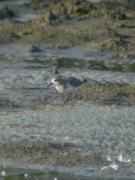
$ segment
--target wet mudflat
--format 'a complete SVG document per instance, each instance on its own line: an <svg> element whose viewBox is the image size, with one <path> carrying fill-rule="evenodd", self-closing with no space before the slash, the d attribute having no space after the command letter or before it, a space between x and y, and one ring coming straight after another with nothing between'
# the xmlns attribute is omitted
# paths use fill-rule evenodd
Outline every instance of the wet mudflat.
<svg viewBox="0 0 135 180"><path fill-rule="evenodd" d="M64 179L89 179L90 177L94 179L109 179L117 178L134 179L135 146L134 139L135 114L134 110L135 102L135 78L134 73L135 69L134 38L134 11L132 7L132 1L119 2L111 1L112 4L107 3L99 4L91 4L84 2L71 2L65 1L64 4L53 2L50 5L49 1L38 3L36 0L14 5L15 2L7 1L8 7L3 7L3 0L0 14L1 18L0 26L0 33L4 35L0 37L0 69L1 73L0 78L0 155L1 159L0 168L2 179ZM66 77L73 76L82 80L87 79L87 81L78 91L68 94L59 94L54 87L47 88L53 74L53 70L57 67L62 75ZM35 17L29 19L29 14L25 20L23 15L30 7L30 12L35 13ZM21 9L21 14L16 13ZM12 9L16 14L11 13ZM110 12L106 9L110 7ZM100 20L103 20L102 26ZM121 6L125 11L120 8Z"/></svg>
<svg viewBox="0 0 135 180"><path fill-rule="evenodd" d="M67 95L62 95L56 92L54 87L47 89L52 73L52 68L44 61L53 62L46 57L42 54L41 58L37 56L38 62L33 61L33 54L26 55L22 54L20 60L17 53L12 53L4 56L1 62L1 66L0 93L1 97L0 108L0 128L1 140L0 147L1 157L4 158L4 168L9 166L7 159L10 159L13 163L11 168L16 161L25 169L26 163L39 164L39 170L44 167L44 172L49 167L48 171L54 171L59 172L60 167L60 173L79 173L79 178L89 172L89 176L94 175L104 176L114 175L114 171L109 169L106 173L100 169L108 164L107 157L109 153L115 160L121 152L127 157L132 159L132 163L118 163L122 169L115 171L115 176L123 175L123 172L125 172L124 176L134 175L134 169L133 165L134 159L134 141L129 140L134 137L134 106L135 100L134 96L135 82L134 72L127 72L92 70L88 68L79 68L74 64L70 67L60 66L60 73L67 77L71 75L83 79L87 78L88 82L75 93ZM68 175L63 177L68 179ZM64 61L68 61L67 57ZM65 169L62 168L64 165Z"/></svg>

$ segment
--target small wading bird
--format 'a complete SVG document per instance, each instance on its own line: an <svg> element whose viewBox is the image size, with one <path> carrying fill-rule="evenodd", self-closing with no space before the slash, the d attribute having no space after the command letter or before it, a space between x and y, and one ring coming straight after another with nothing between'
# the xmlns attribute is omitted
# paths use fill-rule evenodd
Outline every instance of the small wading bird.
<svg viewBox="0 0 135 180"><path fill-rule="evenodd" d="M68 78L60 76L57 69L56 68L54 75L55 76L51 79L51 83L48 86L48 88L53 85L55 86L56 90L60 93L70 93L74 92L74 91L79 89L81 86L82 85L88 81L85 78L83 81L74 77L70 77Z"/></svg>

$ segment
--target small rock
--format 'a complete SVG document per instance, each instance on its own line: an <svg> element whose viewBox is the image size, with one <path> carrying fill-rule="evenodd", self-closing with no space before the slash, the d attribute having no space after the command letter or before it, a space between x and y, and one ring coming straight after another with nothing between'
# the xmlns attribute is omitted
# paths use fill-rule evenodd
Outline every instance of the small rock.
<svg viewBox="0 0 135 180"><path fill-rule="evenodd" d="M37 52L41 52L42 50L38 47L34 45L30 45L28 48L28 51L32 53Z"/></svg>
<svg viewBox="0 0 135 180"><path fill-rule="evenodd" d="M27 178L28 176L28 174L24 174L24 177Z"/></svg>
<svg viewBox="0 0 135 180"><path fill-rule="evenodd" d="M2 171L1 174L1 176L6 176L6 172L4 171Z"/></svg>

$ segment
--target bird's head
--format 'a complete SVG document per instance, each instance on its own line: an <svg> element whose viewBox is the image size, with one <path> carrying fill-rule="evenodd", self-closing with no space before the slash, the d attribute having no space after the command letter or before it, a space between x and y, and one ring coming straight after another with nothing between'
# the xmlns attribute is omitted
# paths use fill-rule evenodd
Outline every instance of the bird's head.
<svg viewBox="0 0 135 180"><path fill-rule="evenodd" d="M52 85L56 84L58 81L58 74L59 76L58 71L59 70L55 69L54 76L51 80L51 83L47 86L50 87Z"/></svg>

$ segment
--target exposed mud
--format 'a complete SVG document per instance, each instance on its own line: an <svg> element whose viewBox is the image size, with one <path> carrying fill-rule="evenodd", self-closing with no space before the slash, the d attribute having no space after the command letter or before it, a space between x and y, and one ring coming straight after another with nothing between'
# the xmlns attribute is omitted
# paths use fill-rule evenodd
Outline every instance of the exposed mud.
<svg viewBox="0 0 135 180"><path fill-rule="evenodd" d="M134 11L132 4L133 2L122 2L115 1L101 2L95 4L83 1L70 1L58 2L52 1L51 3L48 1L42 2L38 3L38 2L33 3L36 9L42 13L43 17L36 20L32 20L27 22L16 22L5 20L1 22L1 26L0 33L4 35L0 37L0 42L12 42L20 40L25 40L25 42L38 42L44 41L51 44L56 47L61 47L79 45L85 45L86 47L94 49L94 50L122 52L125 54L128 54L123 51L128 51L133 52L135 47L134 40L134 25L135 21L134 16L135 16Z"/></svg>

